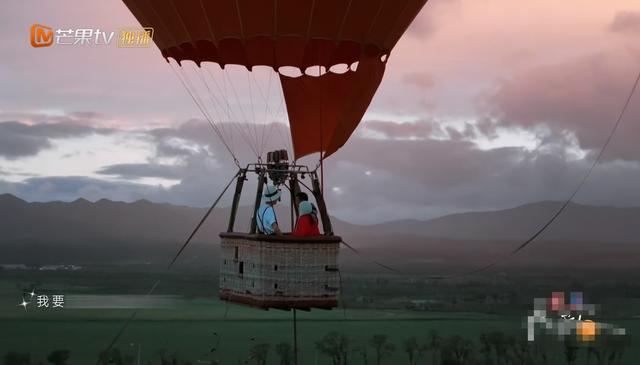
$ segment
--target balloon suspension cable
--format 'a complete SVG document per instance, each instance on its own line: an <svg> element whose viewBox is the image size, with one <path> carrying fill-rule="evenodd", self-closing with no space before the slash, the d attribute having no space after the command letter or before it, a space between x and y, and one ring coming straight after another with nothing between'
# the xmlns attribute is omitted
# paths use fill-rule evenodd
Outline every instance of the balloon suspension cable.
<svg viewBox="0 0 640 365"><path fill-rule="evenodd" d="M507 259L516 255L532 243L544 232L550 227L565 210L581 190L588 180L592 173L600 162L605 152L623 119L623 118L640 83L640 70L637 75L630 91L609 133L592 164L580 182L565 201L545 223L526 240L511 251L491 263L475 269L468 271L462 273L444 276L433 276L429 279L440 280L444 280L464 277L479 273L490 269ZM378 262L374 260L369 260L373 263L391 272L399 274L403 274L401 271L384 264ZM344 241L341 242L355 253L362 256L360 252Z"/></svg>
<svg viewBox="0 0 640 365"><path fill-rule="evenodd" d="M205 68L205 76L208 75L216 89L220 97L215 97L215 93L211 88L207 88L213 96L219 107L227 117L227 120L231 125L237 131L239 135L257 156L257 152L254 148L247 133L237 120L240 120L237 112L231 107L227 90L226 74L223 73L222 80L223 86L221 87L215 77L210 68ZM206 81L206 77L204 77L205 81L205 85L209 85ZM222 98L222 102L218 100ZM232 132L230 135L233 136Z"/></svg>
<svg viewBox="0 0 640 365"><path fill-rule="evenodd" d="M229 182L215 200L184 243L177 252L165 270L170 271L174 264L189 244L194 236L199 230L205 221L224 195L233 182L239 176L240 172L239 170ZM136 308L123 324L106 349L103 353L108 356L109 353L113 348L119 339L137 315L139 310ZM146 294L147 297L151 295L156 289L161 279L157 279L153 284ZM103 359L99 358L95 365L101 365Z"/></svg>
<svg viewBox="0 0 640 365"><path fill-rule="evenodd" d="M193 90L188 86L189 82L185 75L183 75L185 78L181 76L171 63L169 63L172 70L183 86L190 96L192 100L197 107L205 118L211 127L233 159L234 163L239 167L239 163L237 158L222 134L221 130L216 126L208 112L203 106L202 101L194 94L195 90Z"/></svg>

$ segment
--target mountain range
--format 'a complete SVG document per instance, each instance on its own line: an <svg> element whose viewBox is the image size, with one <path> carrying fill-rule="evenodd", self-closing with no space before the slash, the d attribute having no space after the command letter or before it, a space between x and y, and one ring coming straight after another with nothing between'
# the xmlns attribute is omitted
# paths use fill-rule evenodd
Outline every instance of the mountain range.
<svg viewBox="0 0 640 365"><path fill-rule="evenodd" d="M94 202L81 199L71 202L27 202L9 194L1 194L0 199L0 263L53 264L90 264L163 263L181 245L204 213L206 209L150 202L143 200L130 203L101 200ZM369 225L356 225L332 217L334 231L360 252L355 254L347 249L342 251L342 259L365 266L374 260L415 268L471 267L494 261L506 255L540 228L561 206L561 202L540 202L503 210L454 214L430 220L401 220ZM624 208L570 204L562 215L535 241L519 254L508 258L506 265L552 267L563 266L636 268L640 266L640 207ZM218 233L227 229L229 208L215 209L182 259L187 262L206 265L216 261ZM250 207L240 207L235 230L247 227L251 212Z"/></svg>

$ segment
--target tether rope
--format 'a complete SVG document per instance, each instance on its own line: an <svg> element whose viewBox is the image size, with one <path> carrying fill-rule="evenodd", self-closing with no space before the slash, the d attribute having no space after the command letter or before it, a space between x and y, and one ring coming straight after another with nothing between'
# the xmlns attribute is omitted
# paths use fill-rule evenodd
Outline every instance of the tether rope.
<svg viewBox="0 0 640 365"><path fill-rule="evenodd" d="M200 221L184 243L177 252L165 270L170 271L176 261L189 244L210 214L217 205L228 189L241 172L237 172L218 196ZM119 339L137 315L139 310L135 309L114 337L107 348L102 352L108 356L110 351L111 351ZM161 279L157 279L146 294L147 297L153 293L157 287ZM99 357L95 365L100 365L103 360ZM225 316L226 318L226 311Z"/></svg>
<svg viewBox="0 0 640 365"><path fill-rule="evenodd" d="M621 110L604 143L600 149L594 161L581 181L562 205L536 232L512 251L489 264L463 273L445 276L430 277L433 279L438 279L442 280L463 277L485 271L499 264L504 260L516 255L526 247L536 240L565 210L585 184L594 170L601 160L615 133L621 123L640 82L640 70L637 76ZM373 260L370 260L375 264L389 271L396 273L403 273L396 269ZM362 254L342 240L343 244L359 255Z"/></svg>

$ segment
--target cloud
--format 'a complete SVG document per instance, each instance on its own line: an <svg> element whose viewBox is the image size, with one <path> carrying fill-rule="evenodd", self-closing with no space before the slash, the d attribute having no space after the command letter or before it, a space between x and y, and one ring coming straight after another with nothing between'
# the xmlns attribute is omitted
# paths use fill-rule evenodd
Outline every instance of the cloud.
<svg viewBox="0 0 640 365"><path fill-rule="evenodd" d="M635 34L640 34L640 12L628 11L617 12L614 19L610 26L610 30L614 32L626 33Z"/></svg>
<svg viewBox="0 0 640 365"><path fill-rule="evenodd" d="M619 114L628 96L638 71L638 57L630 55L595 54L570 61L535 67L516 74L502 81L496 92L485 100L487 109L499 120L493 127L512 127L533 130L544 125L557 135L574 134L581 149L595 151L600 149ZM640 145L636 142L640 136L640 125L632 122L640 119L639 90L631 102L616 136L607 150L606 159L640 160Z"/></svg>
<svg viewBox="0 0 640 365"><path fill-rule="evenodd" d="M55 123L37 124L29 124L24 122L10 121L0 122L0 156L4 157L8 159L13 159L35 155L41 151L52 147L51 141L55 139L75 138L85 136L92 134L105 134L114 132L109 129L92 127L68 121Z"/></svg>
<svg viewBox="0 0 640 365"><path fill-rule="evenodd" d="M555 135L550 136L543 142L544 148L529 150L519 147L480 149L472 139L485 128L495 132L493 124L485 120L475 123L469 122L461 129L444 128L435 120L398 123L380 120L363 122L363 131L379 133L376 138L367 138L365 133L354 137L339 151L325 162L325 190L331 214L350 221L364 223L394 219L413 218L423 219L454 212L506 208L529 202L566 199L589 168L591 157L576 158L567 151L568 141ZM210 204L238 169L204 121L192 120L177 126L152 129L144 131L117 131L122 134L130 133L143 134L146 141L157 148L147 163L120 163L99 167L97 172L106 178L68 176L26 177L20 182L0 181L0 191L13 193L29 201L74 200L80 197L90 200L107 199L129 201L142 199L201 207ZM612 205L640 205L640 195L634 182L640 180L640 165L636 162L607 161L598 167L579 198L579 202ZM244 162L252 161L251 152L234 131L235 150ZM176 184L166 187L143 184L140 180L148 177L175 180ZM249 174L242 204L251 204L256 178ZM310 157L303 161L314 167L317 161ZM229 204L230 193L221 204ZM272 141L274 147L280 146Z"/></svg>
<svg viewBox="0 0 640 365"><path fill-rule="evenodd" d="M363 123L364 129L382 134L384 137L393 139L400 138L428 138L433 132L439 128L433 121L425 121L405 122L399 123L388 121L382 121L375 120L371 121L367 121Z"/></svg>
<svg viewBox="0 0 640 365"><path fill-rule="evenodd" d="M17 183L2 182L4 192L9 192L25 198L30 201L50 201L54 200L67 201L72 201L79 198L95 201L105 198L120 201L134 201L145 198L150 200L163 201L166 197L166 190L161 187L152 186L121 181L115 182L92 178L76 176L56 176L52 177L44 177L30 178Z"/></svg>
<svg viewBox="0 0 640 365"><path fill-rule="evenodd" d="M99 174L116 176L121 179L133 180L146 177L152 177L168 179L180 179L182 175L180 166L164 164L146 163L140 163L136 164L116 164L103 167L96 172Z"/></svg>
<svg viewBox="0 0 640 365"><path fill-rule="evenodd" d="M157 153L159 157L179 157L184 158L198 154L205 153L219 160L229 160L230 154L216 133L206 121L199 119L192 119L175 127L160 128L147 131L157 145ZM283 148L287 148L290 143L289 130L288 126L282 123L252 124L244 123L216 123L216 126L220 131L225 143L241 162L257 160L255 154L249 146L262 150L263 156L268 151ZM257 146L255 141L264 139L264 145Z"/></svg>
<svg viewBox="0 0 640 365"><path fill-rule="evenodd" d="M340 187L338 192L327 190L327 202L337 216L353 221L367 222L403 218L428 218L444 214L465 211L502 209L530 202L566 199L584 176L590 166L589 159L571 159L568 155L545 149L530 151L515 147L480 150L471 142L447 140L376 140L364 138L356 138L335 155L335 159L327 161L325 174L328 187ZM578 202L624 206L640 204L640 193L633 186L640 178L640 163L629 163L610 162L600 165L578 197Z"/></svg>
<svg viewBox="0 0 640 365"><path fill-rule="evenodd" d="M461 141L471 141L480 136L487 138L495 138L495 129L491 127L491 122L483 120L460 123L455 127L446 123L433 119L429 120L419 120L408 122L400 122L373 120L369 120L362 123L363 126L359 133L366 136L369 132L373 132L374 136L389 139L430 139Z"/></svg>

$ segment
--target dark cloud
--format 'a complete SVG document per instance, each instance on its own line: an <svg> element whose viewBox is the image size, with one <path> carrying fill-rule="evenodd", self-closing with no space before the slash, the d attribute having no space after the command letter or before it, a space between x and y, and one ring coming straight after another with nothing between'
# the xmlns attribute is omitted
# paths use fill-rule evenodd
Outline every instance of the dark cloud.
<svg viewBox="0 0 640 365"><path fill-rule="evenodd" d="M446 140L396 141L376 140L356 138L335 155L334 159L326 162L327 200L338 216L353 221L370 221L409 217L426 218L447 213L474 210L489 210L511 207L529 202L566 199L584 176L590 165L590 160L571 159L569 155L546 149L530 151L520 148L502 148L490 150L479 150L471 142ZM640 205L640 192L634 187L640 180L640 166L636 163L620 164L616 162L610 162L599 166L578 197L579 202L612 205Z"/></svg>
<svg viewBox="0 0 640 365"><path fill-rule="evenodd" d="M220 138L207 122L198 119L194 119L173 128L159 128L147 132L152 138L155 144L158 157L176 157L185 158L204 153L220 161L230 161L230 155ZM257 160L255 153L249 146L259 150L264 156L267 151L290 147L289 127L281 123L261 124L235 123L217 123L216 126L219 130L222 137L239 161L244 162ZM265 141L264 145L256 144L256 140Z"/></svg>
<svg viewBox="0 0 640 365"><path fill-rule="evenodd" d="M615 32L627 33L639 35L640 33L640 12L624 11L616 14L614 19L610 26L610 29Z"/></svg>
<svg viewBox="0 0 640 365"><path fill-rule="evenodd" d="M489 150L480 150L471 138L480 130L495 130L492 122L484 121L467 125L462 132L447 130L434 121L420 121L396 124L388 121L371 121L363 123L363 128L377 131L388 138L374 139L356 136L325 163L325 190L329 207L334 215L355 222L371 222L401 218L427 218L454 212L506 208L529 202L566 199L588 170L593 156L578 160L567 151L567 139L549 135L542 148L533 151L517 147L498 148ZM237 168L207 124L201 121L191 121L173 128L160 128L145 132L149 141L158 147L148 164L120 164L101 167L99 173L121 180L115 181L83 177L48 177L28 178L18 184L0 180L0 191L15 194L27 200L45 201L54 200L74 200L80 197L90 200L106 199L132 201L143 199L202 207L210 204L234 174ZM640 205L640 191L636 188L640 177L640 166L637 162L607 161L598 167L578 198L578 202L611 205ZM141 184L133 182L142 176L180 180L174 185L166 187ZM235 148L243 162L253 161L251 153L235 134ZM251 204L256 176L249 176L242 204ZM158 162L164 158L173 158L176 162L170 165ZM309 157L303 160L314 168L317 161ZM449 138L432 139L432 132ZM230 193L221 204L228 204ZM417 139L406 139L410 136L421 136ZM276 141L271 147L281 147ZM163 145L171 147L167 149L158 148Z"/></svg>
<svg viewBox="0 0 640 365"><path fill-rule="evenodd" d="M120 181L117 182L78 176L59 176L57 177L44 177L30 178L18 183L10 183L5 181L0 184L4 191L12 193L31 201L50 201L54 200L67 201L72 201L79 198L95 201L105 198L121 201L134 201L145 198L150 200L163 201L167 197L165 188Z"/></svg>
<svg viewBox="0 0 640 365"><path fill-rule="evenodd" d="M534 131L536 126L545 125L558 135L573 133L577 138L580 148L588 150L598 150L603 144L610 130L617 118L628 96L638 71L638 57L600 54L579 59L572 62L541 66L518 74L502 82L497 92L487 99L489 109L499 121L494 127L518 127ZM624 117L622 125L604 158L615 159L640 160L640 146L637 142L640 137L640 124L633 122L640 119L640 92L637 92Z"/></svg>
<svg viewBox="0 0 640 365"><path fill-rule="evenodd" d="M96 128L69 121L50 123L29 124L24 122L8 121L4 122L0 122L0 156L10 159L14 159L28 156L32 156L52 146L51 141L56 139L60 139L80 137L95 134L104 134L114 132L110 129L100 128Z"/></svg>

